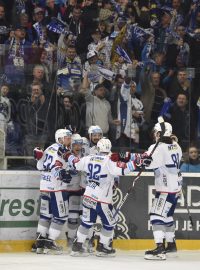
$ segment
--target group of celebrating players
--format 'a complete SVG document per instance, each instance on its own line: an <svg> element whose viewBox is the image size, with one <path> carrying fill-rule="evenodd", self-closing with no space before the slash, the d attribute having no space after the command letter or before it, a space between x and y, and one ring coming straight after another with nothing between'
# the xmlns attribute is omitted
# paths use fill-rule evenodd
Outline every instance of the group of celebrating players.
<svg viewBox="0 0 200 270"><path fill-rule="evenodd" d="M156 192L154 201L150 212L150 216L156 248L145 252L145 259L150 260L166 260L166 254L176 253L175 230L173 215L180 194L182 182L182 178L179 170L182 153L180 146L178 145L176 137L172 135L172 129L171 124L164 122L164 132L160 123L157 123L154 128L154 133L155 141L159 142L152 153L155 144L151 145L147 152L142 154L136 153L111 153L112 146L110 140L103 137L103 132L99 126L91 126L88 131L88 139L77 134L72 134L71 130L63 129L57 130L55 134L55 143L50 146L44 151L37 148L34 149L34 155L37 161L37 169L41 171L40 190L40 216L37 229L37 238L32 248L37 253L47 254L51 253L62 254L62 248L56 244L55 240L57 240L62 230L65 223L67 223L67 240L71 250L70 255L75 257L93 254L100 257L115 256L116 251L113 246L114 229L118 219L112 202L113 188L116 177L128 174L138 169L140 170L146 168L153 170L155 175L155 186ZM102 225L95 249L93 240L94 236L93 226L96 222L98 217L100 218Z"/></svg>

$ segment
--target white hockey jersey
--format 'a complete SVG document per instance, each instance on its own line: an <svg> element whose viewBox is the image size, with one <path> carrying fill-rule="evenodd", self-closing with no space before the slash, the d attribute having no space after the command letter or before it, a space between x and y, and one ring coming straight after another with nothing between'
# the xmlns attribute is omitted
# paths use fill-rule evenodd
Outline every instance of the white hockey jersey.
<svg viewBox="0 0 200 270"><path fill-rule="evenodd" d="M127 174L131 171L127 168L124 170L118 167L116 163L110 160L109 155L104 155L99 154L95 155L91 155L81 158L75 165L76 169L80 171L85 171L87 174L87 184L84 196L90 198L95 201L108 204L112 203L113 188L114 182L114 177L117 175L122 175Z"/></svg>
<svg viewBox="0 0 200 270"><path fill-rule="evenodd" d="M155 185L156 191L160 192L175 193L180 191L181 190L182 182L182 177L180 171L180 161L182 157L182 151L180 147L177 142L172 143L174 144L170 144L162 143L161 141L152 156L152 161L148 169L152 169L154 170L155 178ZM155 144L150 146L147 152L149 154L150 154Z"/></svg>
<svg viewBox="0 0 200 270"><path fill-rule="evenodd" d="M62 167L62 168L66 169L66 164L64 160L60 157L59 157L57 153L58 149L61 145L57 143L54 143L45 150L43 155L41 159L37 162L37 169L42 172L41 173L40 187L40 191L46 191L53 192L62 190L66 190L67 184L60 180L55 170L55 165L56 161L59 161L59 163Z"/></svg>

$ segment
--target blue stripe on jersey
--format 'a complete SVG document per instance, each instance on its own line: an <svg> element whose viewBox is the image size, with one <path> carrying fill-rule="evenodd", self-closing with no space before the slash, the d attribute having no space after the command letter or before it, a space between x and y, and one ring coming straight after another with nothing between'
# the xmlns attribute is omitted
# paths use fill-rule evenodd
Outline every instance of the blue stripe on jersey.
<svg viewBox="0 0 200 270"><path fill-rule="evenodd" d="M165 166L168 168L176 168L177 167L176 164L166 164Z"/></svg>
<svg viewBox="0 0 200 270"><path fill-rule="evenodd" d="M104 174L100 175L100 178L106 178L107 176L107 174Z"/></svg>

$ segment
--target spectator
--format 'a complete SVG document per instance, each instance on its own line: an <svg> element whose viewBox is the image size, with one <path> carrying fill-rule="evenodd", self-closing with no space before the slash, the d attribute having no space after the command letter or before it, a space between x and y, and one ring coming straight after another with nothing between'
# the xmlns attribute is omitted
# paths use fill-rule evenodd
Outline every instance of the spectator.
<svg viewBox="0 0 200 270"><path fill-rule="evenodd" d="M136 83L132 81L131 83L129 78L126 78L124 83L121 88L120 95L118 101L118 120L119 118L121 124L116 127L117 130L116 135L116 141L115 146L122 147L122 148L130 146L129 147L129 149L138 148L139 142L139 129L140 125L144 122L143 114L144 114L143 110L143 106L142 102L138 99L137 99L135 95L136 89Z"/></svg>
<svg viewBox="0 0 200 270"><path fill-rule="evenodd" d="M29 21L28 14L24 13L21 13L19 19L20 26L24 28L26 32L26 34L25 39L31 43L31 44L36 40L37 36L35 32L35 30L34 32L31 26L31 23Z"/></svg>
<svg viewBox="0 0 200 270"><path fill-rule="evenodd" d="M25 149L26 155L32 155L34 147L38 146L42 148L44 148L44 146L46 142L48 132L47 131L48 125L47 120L48 122L48 105L49 105L48 101L44 95L42 91L42 87L38 82L34 82L31 86L31 95L30 100L26 105L26 109L24 117L26 120L26 131L25 142L26 144Z"/></svg>
<svg viewBox="0 0 200 270"><path fill-rule="evenodd" d="M169 97L174 101L175 101L179 93L180 94L185 94L189 98L190 91L189 93L190 87L190 82L187 77L187 73L185 69L182 69L178 71L177 75L172 81L169 87L168 94Z"/></svg>
<svg viewBox="0 0 200 270"><path fill-rule="evenodd" d="M196 146L190 146L187 151L186 154L186 156L183 163L182 162L181 169L180 167L181 172L200 172L200 163L199 154L198 150Z"/></svg>
<svg viewBox="0 0 200 270"><path fill-rule="evenodd" d="M141 73L141 85L142 91L141 96L141 100L144 106L144 114L145 120L149 123L153 122L151 123L155 124L159 115L161 110L164 103L164 99L166 98L166 94L165 90L160 87L160 75L158 72L154 72L150 73L146 70Z"/></svg>
<svg viewBox="0 0 200 270"><path fill-rule="evenodd" d="M33 69L33 77L32 79L31 84L29 87L28 85L27 94L30 95L32 90L32 84L36 83L40 85L41 85L42 88L46 97L47 96L49 95L49 85L46 80L46 78L49 78L45 75L45 71L48 72L43 65L35 65Z"/></svg>
<svg viewBox="0 0 200 270"><path fill-rule="evenodd" d="M168 117L167 117L169 121L172 125L174 134L178 137L180 144L183 149L183 151L187 148L189 141L190 120L189 119L191 116L188 107L188 99L186 95L184 94L178 94L176 101L170 109L169 112Z"/></svg>
<svg viewBox="0 0 200 270"><path fill-rule="evenodd" d="M1 86L0 107L0 129L4 131L6 136L7 130L7 126L11 116L11 105L10 101L7 96L9 91L9 89L8 85L3 85Z"/></svg>
<svg viewBox="0 0 200 270"><path fill-rule="evenodd" d="M104 136L107 136L109 129L109 124L119 125L120 121L117 119L113 120L111 113L111 106L109 102L105 99L106 91L106 90L103 84L99 84L95 86L93 96L90 91L90 90L87 91L85 96L86 100L86 129L87 131L89 127L93 125L97 125L100 126L103 132Z"/></svg>
<svg viewBox="0 0 200 270"><path fill-rule="evenodd" d="M7 47L7 55L6 60L5 73L12 87L11 89L11 93L13 97L17 99L22 91L25 85L26 79L26 72L30 63L32 56L31 44L25 38L26 33L24 28L18 25L17 25L14 30L14 31L11 35L9 41L8 39L6 43Z"/></svg>
<svg viewBox="0 0 200 270"><path fill-rule="evenodd" d="M77 36L81 34L81 28L82 30L81 23L81 8L78 6L77 6L73 7L73 8L72 12L71 12L65 16L64 21L68 24L69 32L71 32L74 36L79 37Z"/></svg>
<svg viewBox="0 0 200 270"><path fill-rule="evenodd" d="M80 116L76 109L77 109L73 102L73 96L68 95L64 95L63 100L63 102L65 110L65 126L67 127L71 126L72 130L76 130L77 132L79 125L80 127L79 123L80 119L79 116Z"/></svg>
<svg viewBox="0 0 200 270"><path fill-rule="evenodd" d="M0 72L2 72L4 64L5 50L5 41L8 39L9 35L9 25L5 18L5 8L3 4L1 2L0 5Z"/></svg>
<svg viewBox="0 0 200 270"><path fill-rule="evenodd" d="M58 80L57 85L63 88L65 92L70 92L70 79L74 80L78 79L80 80L82 76L82 67L80 58L77 55L76 49L75 46L71 46L68 46L66 53L66 58L61 69L58 70Z"/></svg>

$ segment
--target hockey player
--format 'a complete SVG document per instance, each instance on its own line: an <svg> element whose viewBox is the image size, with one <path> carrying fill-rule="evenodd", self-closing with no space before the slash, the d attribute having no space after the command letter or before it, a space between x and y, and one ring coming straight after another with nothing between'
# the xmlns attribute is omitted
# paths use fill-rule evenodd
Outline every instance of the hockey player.
<svg viewBox="0 0 200 270"><path fill-rule="evenodd" d="M56 245L55 241L59 236L62 229L63 225L67 219L68 215L68 194L66 191L67 182L68 184L71 180L71 176L66 170L65 162L63 158L58 154L58 149L63 149L70 146L71 141L71 137L72 133L68 130L64 129L58 129L55 134L55 140L57 142L53 144L46 149L43 154L40 152L40 158L37 163L37 169L41 172L41 176L40 187L41 197L40 216L37 229L38 236L36 244L37 248L37 253L51 253L51 252L60 254L62 251L62 249Z"/></svg>
<svg viewBox="0 0 200 270"><path fill-rule="evenodd" d="M81 173L73 169L75 168L68 167L70 174L72 178L71 182L67 185L67 191L69 194L69 207L68 228L67 238L68 242L68 247L70 247L74 240L78 226L80 217L80 206L81 202L82 190L85 187L81 187ZM81 153L83 142L83 141L82 137L78 134L73 134L71 140L71 152L75 157L79 158L81 157Z"/></svg>
<svg viewBox="0 0 200 270"><path fill-rule="evenodd" d="M146 251L144 258L148 260L166 260L166 253L176 252L175 233L175 227L174 223L173 216L180 193L182 185L182 179L180 171L180 161L182 157L182 151L179 145L176 141L172 135L172 127L170 123L165 122L165 131L163 137L159 138L161 133L161 127L159 123L156 124L154 128L154 134L156 141L160 138L160 141L157 147L152 156L152 160L148 168L154 170L155 178L155 186L156 192L152 207L150 211L150 220L152 225L153 231L154 240L157 246L155 249ZM155 145L151 145L146 153L148 156ZM167 246L165 247L164 239L166 240Z"/></svg>
<svg viewBox="0 0 200 270"><path fill-rule="evenodd" d="M103 137L103 132L101 128L97 125L95 126L90 126L88 130L88 133L90 145L90 154L96 154L98 152L97 149L97 144L99 140Z"/></svg>
<svg viewBox="0 0 200 270"><path fill-rule="evenodd" d="M110 245L113 236L113 232L116 222L113 209L112 200L114 177L116 175L123 175L135 170L136 166L135 164L142 164L142 162L134 161L130 161L126 164L121 162L113 162L110 158L111 143L109 139L103 138L97 143L98 154L94 155L90 155L77 160L73 155L70 156L68 162L78 170L87 172L87 179L88 183L83 197L83 212L81 225L79 227L77 233L77 238L73 244L72 249L71 256L83 256L88 255L83 246L88 234L89 230L96 221L97 215L100 216L103 226L100 233L100 239L97 246L97 256L115 256L115 250Z"/></svg>

